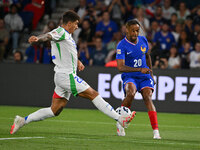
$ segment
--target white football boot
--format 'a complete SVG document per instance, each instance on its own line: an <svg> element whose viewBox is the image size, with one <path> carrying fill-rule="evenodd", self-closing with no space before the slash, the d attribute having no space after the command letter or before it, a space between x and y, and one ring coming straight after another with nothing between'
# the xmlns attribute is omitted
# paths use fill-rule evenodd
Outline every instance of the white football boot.
<svg viewBox="0 0 200 150"><path fill-rule="evenodd" d="M10 130L10 134L12 134L16 133L19 129L25 125L25 119L24 118L17 115L14 120L14 124L12 125Z"/></svg>
<svg viewBox="0 0 200 150"><path fill-rule="evenodd" d="M159 132L159 130L153 130L153 139L161 139Z"/></svg>
<svg viewBox="0 0 200 150"><path fill-rule="evenodd" d="M136 114L136 113L134 110L130 116L124 115L126 116L122 115L120 116L118 120L119 124L124 128L127 128L129 124L135 116Z"/></svg>
<svg viewBox="0 0 200 150"><path fill-rule="evenodd" d="M125 130L119 123L119 122L116 123L117 129L117 135L120 136L125 136Z"/></svg>

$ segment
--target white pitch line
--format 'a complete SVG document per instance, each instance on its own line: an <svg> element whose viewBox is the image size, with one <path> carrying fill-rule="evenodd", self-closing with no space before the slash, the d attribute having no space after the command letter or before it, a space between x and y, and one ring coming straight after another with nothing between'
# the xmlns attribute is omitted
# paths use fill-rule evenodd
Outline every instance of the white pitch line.
<svg viewBox="0 0 200 150"><path fill-rule="evenodd" d="M115 124L115 122L111 123L112 122L106 122L108 123L104 122L90 121L80 121L76 120L78 121L68 120L55 120L57 119L49 120L50 119L44 121L51 122L59 122L74 123L78 123L93 124L98 124L107 125L111 125ZM188 126L182 126L166 125L159 125L159 127L172 128L183 128L196 129L200 129L200 126L194 126L196 127ZM134 124L133 122L134 126L139 126L150 127L150 124ZM13 121L13 118L10 118L0 117L0 119L12 119Z"/></svg>
<svg viewBox="0 0 200 150"><path fill-rule="evenodd" d="M17 140L30 139L37 139L46 138L44 137L17 137L13 138L0 138L0 140Z"/></svg>
<svg viewBox="0 0 200 150"><path fill-rule="evenodd" d="M170 142L161 140L141 141L134 139L132 139L127 142L131 143L135 143L139 144L137 143L146 144L150 144L154 143L155 144L170 145L190 145L195 146L193 145L197 146L200 146L200 144L196 143L182 143L184 142L180 143ZM74 141L72 140L78 141L76 140L87 141L85 140L90 141L104 141L106 140L98 139L87 138L89 139L85 138L86 139L75 138L71 138L59 137L55 137L58 139L69 140ZM118 140L109 139L105 139L108 140L110 143L110 141L114 142L118 142Z"/></svg>
<svg viewBox="0 0 200 150"><path fill-rule="evenodd" d="M94 124L98 124L107 125L111 125L115 124L115 122L111 123L112 122L106 122L108 123L104 122L99 122L93 121L95 122L91 121L80 121L76 120L78 121L66 120L46 120L44 121L53 122L59 122L74 123L79 123ZM176 128L186 128L197 129L195 128L199 129L200 127L196 126L196 127L179 126L167 125L159 125L160 127L173 128L171 127ZM131 123L135 125L133 126L141 126L150 127L150 124L137 124Z"/></svg>

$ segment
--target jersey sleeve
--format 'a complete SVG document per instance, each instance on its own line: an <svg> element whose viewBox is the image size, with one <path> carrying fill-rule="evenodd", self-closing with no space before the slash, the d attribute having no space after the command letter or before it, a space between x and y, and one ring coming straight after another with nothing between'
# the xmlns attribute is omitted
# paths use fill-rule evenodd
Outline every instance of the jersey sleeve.
<svg viewBox="0 0 200 150"><path fill-rule="evenodd" d="M99 22L96 27L96 32L99 31L103 30L102 29L102 24L103 23Z"/></svg>
<svg viewBox="0 0 200 150"><path fill-rule="evenodd" d="M159 32L156 32L153 38L153 42L156 43L158 41L159 37Z"/></svg>
<svg viewBox="0 0 200 150"><path fill-rule="evenodd" d="M113 32L117 32L118 31L118 27L116 23L114 21L112 26Z"/></svg>
<svg viewBox="0 0 200 150"><path fill-rule="evenodd" d="M52 40L55 41L61 41L65 39L66 37L65 33L66 35L66 33L64 29L60 27L56 29L55 29L48 33L52 36Z"/></svg>
<svg viewBox="0 0 200 150"><path fill-rule="evenodd" d="M147 53L149 50L149 44L146 37L144 35L144 39L147 45Z"/></svg>
<svg viewBox="0 0 200 150"><path fill-rule="evenodd" d="M122 43L121 41L117 46L116 59L125 59L125 49L123 44Z"/></svg>

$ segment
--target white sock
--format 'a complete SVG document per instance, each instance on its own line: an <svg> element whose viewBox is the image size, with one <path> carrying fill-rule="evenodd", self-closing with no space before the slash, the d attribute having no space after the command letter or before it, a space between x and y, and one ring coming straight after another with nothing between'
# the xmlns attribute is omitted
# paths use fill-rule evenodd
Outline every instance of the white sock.
<svg viewBox="0 0 200 150"><path fill-rule="evenodd" d="M111 105L104 100L99 94L97 97L92 100L93 104L102 112L108 116L116 120L117 121L120 115L117 113L116 112Z"/></svg>
<svg viewBox="0 0 200 150"><path fill-rule="evenodd" d="M153 129L153 134L155 135L157 135L155 134L160 135L159 132L158 128L157 130L156 128L154 131Z"/></svg>
<svg viewBox="0 0 200 150"><path fill-rule="evenodd" d="M31 114L25 117L25 124L27 124L33 121L38 121L43 120L47 118L54 117L55 116L51 109L51 107L46 108L40 109L35 112L34 112Z"/></svg>

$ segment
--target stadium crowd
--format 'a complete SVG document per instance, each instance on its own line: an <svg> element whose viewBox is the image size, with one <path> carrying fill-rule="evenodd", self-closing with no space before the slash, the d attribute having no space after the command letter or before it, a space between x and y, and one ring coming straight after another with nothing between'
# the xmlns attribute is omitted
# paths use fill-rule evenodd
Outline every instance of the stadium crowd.
<svg viewBox="0 0 200 150"><path fill-rule="evenodd" d="M94 65L110 67L116 67L116 62L115 57L117 44L121 39L125 37L125 22L131 19L137 19L143 27L139 34L147 37L149 44L149 48L153 52L151 53L153 68L162 68L160 69L172 68L176 69L181 68L185 69L200 68L200 4L198 1L180 0L175 1L167 0L79 0L79 5L73 9L80 17L80 26L73 35L74 40L77 42L79 59L86 65L92 66ZM39 63L51 63L51 50L50 43L46 43L42 45L34 46L29 46L26 50L25 54L27 59L23 61L23 53L18 50L20 34L27 28L30 33L35 30L39 21L47 14L49 17L49 22L44 28L42 32L47 33L61 24L61 18L56 21L51 20L51 14L61 0L0 0L0 61L7 58L8 55L14 55L14 62Z"/></svg>

